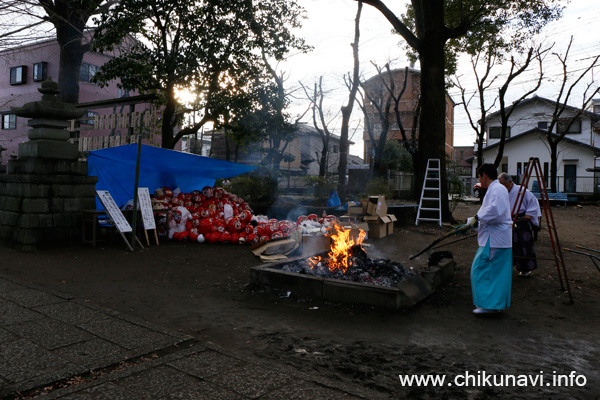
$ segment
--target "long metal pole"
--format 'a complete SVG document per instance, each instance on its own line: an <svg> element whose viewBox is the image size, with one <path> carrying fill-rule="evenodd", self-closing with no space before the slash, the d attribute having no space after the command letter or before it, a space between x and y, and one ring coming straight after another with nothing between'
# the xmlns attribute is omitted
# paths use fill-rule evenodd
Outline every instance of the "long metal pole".
<svg viewBox="0 0 600 400"><path fill-rule="evenodd" d="M137 194L139 183L139 174L141 153L141 149L142 135L138 135L137 146L137 156L136 161L135 180L134 186L133 205L132 228L131 247L135 249L136 238L137 234L137 220L138 198Z"/></svg>

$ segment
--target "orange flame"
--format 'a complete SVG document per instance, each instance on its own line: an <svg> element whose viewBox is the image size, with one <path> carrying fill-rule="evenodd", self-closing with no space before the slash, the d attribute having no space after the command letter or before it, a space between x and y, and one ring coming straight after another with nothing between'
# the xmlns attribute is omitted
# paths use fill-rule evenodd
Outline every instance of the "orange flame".
<svg viewBox="0 0 600 400"><path fill-rule="evenodd" d="M328 267L330 271L341 270L344 274L352 263L350 256L349 258L351 246L362 244L366 236L366 232L360 228L358 238L357 236L355 241L351 236L351 229L344 229L344 227L335 224L330 230L331 243L328 255L327 267ZM308 261L314 269L323 258L324 257L319 256L308 258Z"/></svg>

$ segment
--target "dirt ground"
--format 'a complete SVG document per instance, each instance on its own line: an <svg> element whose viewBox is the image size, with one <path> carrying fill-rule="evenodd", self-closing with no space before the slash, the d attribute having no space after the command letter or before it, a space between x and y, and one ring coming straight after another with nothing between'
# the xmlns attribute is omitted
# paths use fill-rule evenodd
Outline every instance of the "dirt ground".
<svg viewBox="0 0 600 400"><path fill-rule="evenodd" d="M600 345L600 274L589 257L563 252L574 304L569 304L569 296L561 288L547 229L543 229L537 244L539 267L533 276L524 279L513 274L512 305L507 311L491 318L473 316L469 270L477 245L474 237L439 249L452 251L457 265L454 280L443 285L425 301L405 311L384 310L362 305L332 303L281 292L249 287L250 267L262 264L245 246L176 243L165 241L144 251L129 252L118 240L103 247L72 247L25 254L0 247L0 271L21 280L73 295L90 302L139 317L159 325L195 336L199 342L210 341L253 357L289 365L305 373L329 377L348 387L360 386L369 390L372 398L447 399L484 399L501 398L524 399L555 398L600 399L599 349ZM396 226L394 234L382 239L367 241L372 245L366 250L371 258L388 258L408 266L427 263L427 254L412 261L407 259L441 235L440 229L432 225L416 226ZM587 205L552 208L561 247L572 248L579 245L600 250L600 206ZM443 387L408 387L401 384L399 375L443 374L447 380ZM535 382L524 386L522 380L504 387L492 386L489 375L495 375L497 383L502 375L527 376ZM476 213L479 204L460 204L454 212L456 219L463 219ZM579 379L570 383L561 378L562 387L554 384L559 375L570 375ZM466 381L470 386L447 385Z"/></svg>

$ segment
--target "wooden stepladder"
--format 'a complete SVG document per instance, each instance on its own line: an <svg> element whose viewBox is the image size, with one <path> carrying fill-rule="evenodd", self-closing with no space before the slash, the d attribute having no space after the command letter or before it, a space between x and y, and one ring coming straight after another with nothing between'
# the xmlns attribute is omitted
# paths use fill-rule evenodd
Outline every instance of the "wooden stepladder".
<svg viewBox="0 0 600 400"><path fill-rule="evenodd" d="M513 218L513 228L516 222L517 215L523 201L525 193L525 189L528 187L529 181L534 172L540 188L540 205L543 211L544 218L545 218L554 255L554 259L562 291L567 291L570 299L570 304L574 303L567 275L567 272L562 253L562 249L559 242L558 235L553 216L550 204L549 197L544 177L541 169L540 162L538 158L531 157L528 162L522 182L511 214Z"/></svg>
<svg viewBox="0 0 600 400"><path fill-rule="evenodd" d="M442 224L441 197L441 164L440 159L428 159L428 161L421 194L415 225L418 225L420 221L430 221L437 222L441 228ZM425 212L425 217L423 212Z"/></svg>

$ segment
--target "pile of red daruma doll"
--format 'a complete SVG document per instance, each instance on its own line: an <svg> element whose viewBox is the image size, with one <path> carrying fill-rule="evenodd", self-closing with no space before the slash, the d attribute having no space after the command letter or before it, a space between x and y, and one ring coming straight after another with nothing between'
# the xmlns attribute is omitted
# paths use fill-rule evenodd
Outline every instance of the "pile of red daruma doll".
<svg viewBox="0 0 600 400"><path fill-rule="evenodd" d="M206 186L201 191L195 190L190 193L179 193L175 195L171 189L164 187L156 190L152 199L154 208L168 210L165 215L168 237L175 240L203 243L215 243L256 244L260 242L287 237L295 229L317 231L321 229L324 233L329 225L337 221L335 216L329 215L318 218L316 214L298 217L296 222L285 220L269 219L265 216L254 216L250 206L241 198L220 187L212 187Z"/></svg>

